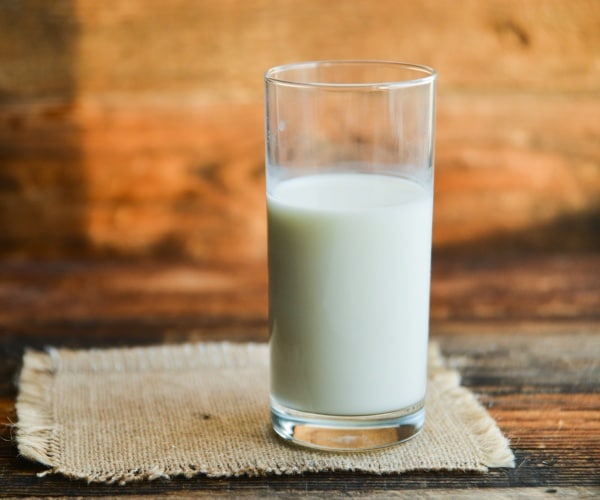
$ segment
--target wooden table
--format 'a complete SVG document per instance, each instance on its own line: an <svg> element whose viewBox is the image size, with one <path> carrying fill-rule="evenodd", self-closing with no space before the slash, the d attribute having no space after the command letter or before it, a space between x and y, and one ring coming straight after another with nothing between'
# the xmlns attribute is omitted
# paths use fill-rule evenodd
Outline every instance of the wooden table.
<svg viewBox="0 0 600 500"><path fill-rule="evenodd" d="M434 255L432 295L432 332L452 365L462 372L463 384L475 391L511 441L516 457L516 468L491 470L488 474L452 472L420 472L380 476L356 473L323 473L281 477L210 479L202 477L114 486L71 481L59 476L35 477L43 467L19 458L9 427L3 428L0 443L0 494L11 496L142 496L162 493L174 496L272 496L321 498L364 494L386 498L415 494L428 498L453 492L474 499L482 496L527 498L550 495L600 494L600 254L585 254L468 256ZM205 339L266 340L266 272L263 263L234 267L176 262L51 262L0 262L0 419L14 421L15 378L24 348L51 345L78 347L182 342Z"/></svg>

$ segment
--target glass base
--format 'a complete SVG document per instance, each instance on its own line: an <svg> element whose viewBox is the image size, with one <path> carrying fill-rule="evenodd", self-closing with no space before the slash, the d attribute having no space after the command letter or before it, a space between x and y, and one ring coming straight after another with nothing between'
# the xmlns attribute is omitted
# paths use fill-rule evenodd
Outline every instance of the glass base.
<svg viewBox="0 0 600 500"><path fill-rule="evenodd" d="M385 447L404 442L415 436L422 430L425 419L424 400L406 409L400 411L381 414L361 416L333 416L302 412L284 407L272 401L271 406L271 413L273 429L281 438L299 445L323 450L336 451L358 451Z"/></svg>

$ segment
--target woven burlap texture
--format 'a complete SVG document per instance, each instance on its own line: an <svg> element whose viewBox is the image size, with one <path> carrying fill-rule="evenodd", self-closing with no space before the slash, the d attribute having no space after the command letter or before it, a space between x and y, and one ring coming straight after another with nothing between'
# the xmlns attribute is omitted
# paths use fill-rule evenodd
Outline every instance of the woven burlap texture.
<svg viewBox="0 0 600 500"><path fill-rule="evenodd" d="M507 442L493 420L470 391L460 386L458 372L446 368L436 346L431 345L426 426L419 436L402 445L361 453L330 453L304 449L281 442L271 430L268 397L268 347L263 344L222 342L153 347L80 351L49 349L45 352L30 351L25 354L17 402L17 438L20 454L50 467L41 475L53 472L94 482L120 482L202 474L215 477L348 470L381 474L417 470L459 470L486 471L488 467L512 467L514 459Z"/></svg>

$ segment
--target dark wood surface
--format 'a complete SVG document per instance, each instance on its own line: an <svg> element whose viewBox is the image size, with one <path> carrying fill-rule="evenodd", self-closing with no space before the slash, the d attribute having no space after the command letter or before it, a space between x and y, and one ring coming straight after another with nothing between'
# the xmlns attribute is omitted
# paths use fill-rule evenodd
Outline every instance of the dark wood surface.
<svg viewBox="0 0 600 500"><path fill-rule="evenodd" d="M516 457L516 468L491 470L488 474L452 472L418 472L383 476L355 473L330 473L254 478L210 479L202 477L114 486L71 481L59 476L36 477L43 467L18 457L9 426L3 427L0 442L0 494L11 496L152 496L160 493L175 496L243 496L326 497L362 495L385 497L416 493L426 497L455 493L462 497L478 498L483 494L494 497L585 496L600 493L600 254L473 256L435 255L432 291L432 334L440 343L450 363L461 372L464 384L474 390L511 441ZM51 345L80 347L169 343L207 339L266 340L266 272L263 264L232 267L205 264L153 262L4 262L0 266L0 421L14 421L15 378L24 348Z"/></svg>

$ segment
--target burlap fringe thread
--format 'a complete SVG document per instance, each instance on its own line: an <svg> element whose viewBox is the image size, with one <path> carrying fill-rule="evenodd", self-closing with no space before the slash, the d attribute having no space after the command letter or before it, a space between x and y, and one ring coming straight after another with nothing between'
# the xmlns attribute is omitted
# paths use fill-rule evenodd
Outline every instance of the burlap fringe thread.
<svg viewBox="0 0 600 500"><path fill-rule="evenodd" d="M458 372L452 371L453 376L449 378L447 370L444 376L438 376L434 371L433 375L430 368L430 379L434 378L438 387L447 392L456 404L456 412L469 427L475 438L483 455L483 460L488 468L506 467L511 468L515 467L514 456L510 448L509 440L499 433L496 423L478 401L473 393L460 385L460 376ZM435 349L430 349L430 364L433 350L435 357L439 360L437 366L441 366L443 359L436 344Z"/></svg>
<svg viewBox="0 0 600 500"><path fill-rule="evenodd" d="M57 441L53 443L55 423L52 408L52 393L53 379L56 368L55 363L52 358L52 349L48 354L34 351L26 351L24 362L29 370L22 370L19 382L19 394L16 406L18 416L17 431L16 435L20 454L25 457L51 467L55 467L51 453L52 444L57 445ZM39 474L41 476L53 471L52 469Z"/></svg>

